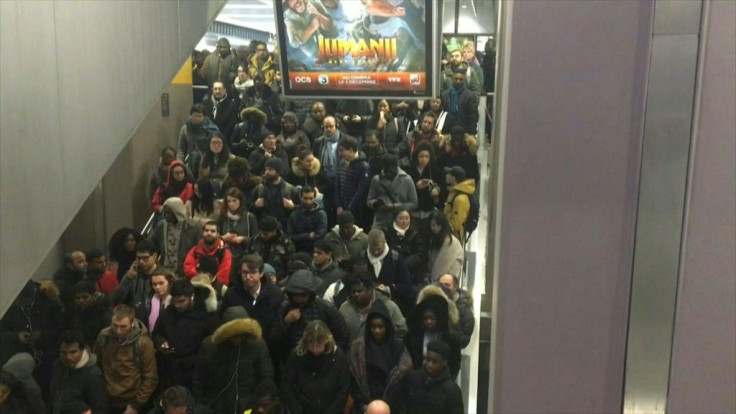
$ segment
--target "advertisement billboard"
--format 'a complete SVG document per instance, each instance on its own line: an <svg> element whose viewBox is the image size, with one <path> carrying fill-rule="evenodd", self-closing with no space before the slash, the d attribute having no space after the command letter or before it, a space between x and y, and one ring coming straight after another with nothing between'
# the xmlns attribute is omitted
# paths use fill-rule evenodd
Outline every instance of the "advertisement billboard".
<svg viewBox="0 0 736 414"><path fill-rule="evenodd" d="M274 0L278 33L284 95L289 96L308 96L338 98L390 97L403 98L431 97L434 91L437 42L433 29L436 12L436 2L427 0Z"/></svg>

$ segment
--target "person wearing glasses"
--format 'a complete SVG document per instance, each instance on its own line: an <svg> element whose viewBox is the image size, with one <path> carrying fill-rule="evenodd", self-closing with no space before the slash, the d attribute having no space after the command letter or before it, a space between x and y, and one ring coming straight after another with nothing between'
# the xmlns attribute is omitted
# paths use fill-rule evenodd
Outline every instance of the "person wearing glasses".
<svg viewBox="0 0 736 414"><path fill-rule="evenodd" d="M112 300L113 304L125 304L132 307L134 310L143 307L152 295L152 290L151 277L157 272L158 266L158 255L156 245L150 240L145 240L136 245L136 259L128 270L118 286L112 294Z"/></svg>

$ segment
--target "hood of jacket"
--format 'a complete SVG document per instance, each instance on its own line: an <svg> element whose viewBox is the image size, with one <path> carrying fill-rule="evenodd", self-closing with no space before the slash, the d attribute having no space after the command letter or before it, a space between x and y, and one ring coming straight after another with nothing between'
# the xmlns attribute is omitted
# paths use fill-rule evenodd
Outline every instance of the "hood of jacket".
<svg viewBox="0 0 736 414"><path fill-rule="evenodd" d="M32 375L33 371L35 368L35 361L32 355L28 353L17 353L10 358L2 367L2 370L12 374L17 381L24 384L34 381Z"/></svg>
<svg viewBox="0 0 736 414"><path fill-rule="evenodd" d="M167 186L168 186L172 185L173 177L173 175L172 177L174 167L179 166L181 166L185 171L186 173L186 167L183 162L182 162L178 160L174 160L168 167L167 174L167 178L166 182Z"/></svg>
<svg viewBox="0 0 736 414"><path fill-rule="evenodd" d="M236 336L245 335L248 342L257 342L261 340L262 336L262 330L260 324L254 319L245 317L243 318L238 318L222 324L215 332L212 337L212 342L215 344L220 344Z"/></svg>
<svg viewBox="0 0 736 414"><path fill-rule="evenodd" d="M375 318L380 318L383 320L386 327L386 341L389 342L395 339L395 330L394 325L384 301L378 298L379 292L374 288L374 293L375 299L365 320L366 329L364 329L365 340L368 344L370 335L369 322Z"/></svg>
<svg viewBox="0 0 736 414"><path fill-rule="evenodd" d="M128 345L133 344L143 335L149 333L146 327L139 319L134 319L132 324L132 328L130 333L126 339L119 346L124 346ZM114 341L118 341L116 335L111 328L105 328L104 333Z"/></svg>
<svg viewBox="0 0 736 414"><path fill-rule="evenodd" d="M178 223L186 223L186 208L182 200L178 197L170 197L164 201L163 206L165 207L169 207L177 218Z"/></svg>
<svg viewBox="0 0 736 414"><path fill-rule="evenodd" d="M470 195L474 194L476 190L476 185L474 179L467 179L455 185L453 188L454 191Z"/></svg>
<svg viewBox="0 0 736 414"><path fill-rule="evenodd" d="M200 303L204 303L206 312L208 313L217 311L218 305L216 292L212 286L211 282L206 275L198 275L190 281L195 289L195 296Z"/></svg>
<svg viewBox="0 0 736 414"><path fill-rule="evenodd" d="M302 270L298 270L292 274L287 283L285 289L285 293L310 293L314 295L316 294L316 290L313 273L308 270L304 269Z"/></svg>
<svg viewBox="0 0 736 414"><path fill-rule="evenodd" d="M459 321L459 313L454 302L446 296L440 287L435 285L427 285L418 293L415 309L416 312L412 315L413 323L421 325L421 315L425 309L430 308L437 314L438 323L441 325L443 319L447 322L449 326L457 325Z"/></svg>
<svg viewBox="0 0 736 414"><path fill-rule="evenodd" d="M311 206L307 207L304 207L304 206L300 204L298 208L302 213L306 215L310 215L318 211L324 209L316 202L314 202Z"/></svg>
<svg viewBox="0 0 736 414"><path fill-rule="evenodd" d="M304 176L304 172L300 165L299 157L294 157L291 161L291 168L292 172L296 177L303 178ZM315 157L308 173L308 177L314 177L318 175L321 168L321 164L318 158Z"/></svg>
<svg viewBox="0 0 736 414"><path fill-rule="evenodd" d="M267 119L267 115L259 109L255 107L245 107L240 113L240 119L244 121L255 120L258 125L264 125Z"/></svg>

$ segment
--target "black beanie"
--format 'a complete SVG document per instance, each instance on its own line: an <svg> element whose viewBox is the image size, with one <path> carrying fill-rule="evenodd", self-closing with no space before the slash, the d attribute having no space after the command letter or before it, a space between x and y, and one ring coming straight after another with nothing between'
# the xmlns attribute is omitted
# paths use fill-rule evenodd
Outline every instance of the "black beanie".
<svg viewBox="0 0 736 414"><path fill-rule="evenodd" d="M265 164L265 168L271 168L275 170L279 175L279 176L283 176L284 168L284 164L282 160L280 158L276 157L271 157Z"/></svg>
<svg viewBox="0 0 736 414"><path fill-rule="evenodd" d="M450 350L449 346L445 342L441 340L431 340L427 345L427 352L431 351L436 353L440 355L446 361L448 358Z"/></svg>

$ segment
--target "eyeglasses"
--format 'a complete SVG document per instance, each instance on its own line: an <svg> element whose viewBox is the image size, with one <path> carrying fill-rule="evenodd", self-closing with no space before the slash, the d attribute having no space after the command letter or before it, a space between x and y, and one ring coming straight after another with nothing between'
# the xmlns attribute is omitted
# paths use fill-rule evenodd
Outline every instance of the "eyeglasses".
<svg viewBox="0 0 736 414"><path fill-rule="evenodd" d="M256 51L265 51L268 49L262 48L257 48Z"/></svg>
<svg viewBox="0 0 736 414"><path fill-rule="evenodd" d="M147 256L136 256L136 260L139 261L144 261L148 260L153 256L149 255L145 255Z"/></svg>

